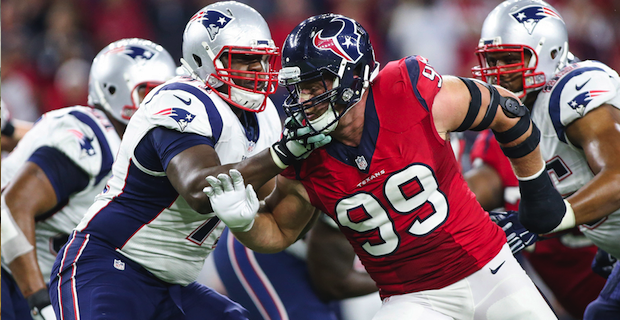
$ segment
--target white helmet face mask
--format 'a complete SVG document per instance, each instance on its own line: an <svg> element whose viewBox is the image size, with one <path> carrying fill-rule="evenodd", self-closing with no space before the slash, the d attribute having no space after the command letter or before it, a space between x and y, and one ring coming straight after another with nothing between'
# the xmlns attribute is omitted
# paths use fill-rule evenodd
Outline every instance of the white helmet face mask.
<svg viewBox="0 0 620 320"><path fill-rule="evenodd" d="M98 53L93 61L90 72L88 105L93 106L101 106L117 120L126 124L137 109L142 99L150 90L175 76L175 64L171 56L163 47L148 40L132 38L130 39L123 39L112 43Z"/></svg>
<svg viewBox="0 0 620 320"><path fill-rule="evenodd" d="M271 68L279 52L273 41L267 24L261 15L254 9L244 4L232 1L214 3L203 8L191 18L186 27L183 36L183 57L181 61L184 67L191 76L202 81L223 99L230 104L247 111L259 112L264 110L268 95L274 93L277 88L277 73ZM232 60L242 57L242 63L235 64L237 68L233 69ZM224 90L216 90L226 84Z"/></svg>
<svg viewBox="0 0 620 320"><path fill-rule="evenodd" d="M519 72L522 77L522 91L516 93L522 98L528 93L539 89L567 64L568 48L568 37L565 24L559 13L551 6L544 1L534 0L510 0L500 4L488 15L483 24L479 45L476 52L479 59L480 65L472 69L473 76L489 83L503 85L514 79L514 74ZM500 65L495 57L506 57L510 54L509 62ZM529 55L529 64L524 63Z"/></svg>

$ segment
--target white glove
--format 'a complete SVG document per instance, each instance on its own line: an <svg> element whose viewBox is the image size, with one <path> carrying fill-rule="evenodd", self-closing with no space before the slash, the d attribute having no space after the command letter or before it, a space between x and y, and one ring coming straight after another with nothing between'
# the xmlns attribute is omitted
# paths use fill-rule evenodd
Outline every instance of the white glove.
<svg viewBox="0 0 620 320"><path fill-rule="evenodd" d="M300 125L298 121L291 117L285 120L285 127L282 138L273 144L270 151L272 157L277 166L283 169L294 163L302 160L308 157L312 151L331 142L332 137L321 133L317 133L309 127L304 127Z"/></svg>
<svg viewBox="0 0 620 320"><path fill-rule="evenodd" d="M252 185L244 186L243 178L240 172L234 168L229 171L230 176L222 173L215 177L209 175L206 179L212 187L206 187L202 190L210 199L214 213L233 231L247 232L252 228L259 206L259 201Z"/></svg>

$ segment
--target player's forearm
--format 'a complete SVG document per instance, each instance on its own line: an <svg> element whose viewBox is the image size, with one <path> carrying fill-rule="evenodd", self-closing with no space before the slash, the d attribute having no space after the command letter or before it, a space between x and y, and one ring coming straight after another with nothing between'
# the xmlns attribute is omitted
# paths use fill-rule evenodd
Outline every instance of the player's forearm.
<svg viewBox="0 0 620 320"><path fill-rule="evenodd" d="M36 257L36 249L14 259L9 265L9 267L24 297L27 297L42 289L46 289L47 287L40 270L38 264Z"/></svg>
<svg viewBox="0 0 620 320"><path fill-rule="evenodd" d="M599 172L594 178L572 195L566 199L571 204L575 214L575 224L578 225L596 221L612 213L620 208L620 168L616 169L605 169Z"/></svg>
<svg viewBox="0 0 620 320"><path fill-rule="evenodd" d="M276 253L282 251L293 243L296 239L291 236L287 236L278 226L271 213L267 213L259 211L259 212L255 219L253 227L248 232L233 232L237 239L248 248L259 253Z"/></svg>
<svg viewBox="0 0 620 320"><path fill-rule="evenodd" d="M266 183L281 172L284 171L276 165L270 153L269 149L265 149L256 155L246 159L230 167L240 171L246 184L251 184L255 190L259 189Z"/></svg>

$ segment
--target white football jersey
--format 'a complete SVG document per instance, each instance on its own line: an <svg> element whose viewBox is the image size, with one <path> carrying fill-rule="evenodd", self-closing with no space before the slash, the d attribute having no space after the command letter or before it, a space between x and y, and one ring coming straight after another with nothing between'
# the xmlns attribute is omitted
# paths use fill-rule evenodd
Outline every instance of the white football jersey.
<svg viewBox="0 0 620 320"><path fill-rule="evenodd" d="M594 61L583 61L569 65L560 72L545 86L535 102L532 112L532 119L541 131L540 149L547 164L547 169L557 189L564 197L568 197L589 182L595 176L589 167L585 154L582 149L571 144L566 135L565 131L567 126L603 104L609 104L620 109L620 78L616 72L600 62ZM580 226L580 230L598 246L620 259L620 209L595 224Z"/></svg>
<svg viewBox="0 0 620 320"><path fill-rule="evenodd" d="M102 191L111 174L111 167L120 144L120 139L114 128L103 112L89 107L75 106L52 111L45 114L22 139L14 150L1 162L1 184L3 190L34 152L41 147L51 147L60 151L85 172L90 178L88 186L80 192L70 195L67 204L59 203L58 208L44 214L36 224L36 242L38 262L46 282L49 281L50 272L58 251L92 204L96 195Z"/></svg>
<svg viewBox="0 0 620 320"><path fill-rule="evenodd" d="M144 140L145 135L155 128L160 127L185 133L191 133L211 139L222 164L238 162L269 147L280 138L282 128L278 112L270 99L264 112L258 113L246 113L247 117L254 117L255 126L246 130L229 105L215 93L205 88L202 82L179 76L158 87L149 94L129 122L117 159L113 167L113 177L109 180L105 190L100 194L76 230L88 233L113 245L117 251L141 265L160 279L170 283L186 285L195 280L207 257L214 248L225 226L213 213L201 214L193 210L172 186L166 176L163 159L156 158L146 151Z"/></svg>

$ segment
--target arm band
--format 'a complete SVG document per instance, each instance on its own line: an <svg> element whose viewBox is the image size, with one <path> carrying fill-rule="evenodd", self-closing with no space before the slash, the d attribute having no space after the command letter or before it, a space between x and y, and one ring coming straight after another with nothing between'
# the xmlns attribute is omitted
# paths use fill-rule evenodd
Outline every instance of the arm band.
<svg viewBox="0 0 620 320"><path fill-rule="evenodd" d="M22 231L13 218L6 203L4 195L1 198L1 247L2 257L8 266L14 259L31 251L34 249Z"/></svg>
<svg viewBox="0 0 620 320"><path fill-rule="evenodd" d="M505 155L510 158L520 158L530 153L535 150L539 143L540 139L540 131L532 121L532 131L529 137L528 137L523 141L516 146L508 147L500 147Z"/></svg>
<svg viewBox="0 0 620 320"><path fill-rule="evenodd" d="M501 96L498 91L493 85L489 85L485 83L484 85L486 86L490 93L490 102L486 112L484 116L479 125L470 130L476 131L480 131L488 128L491 124L496 115Z"/></svg>
<svg viewBox="0 0 620 320"><path fill-rule="evenodd" d="M528 131L530 122L530 118L527 113L526 115L522 116L520 120L511 128L506 131L502 132L498 132L493 130L496 140L501 143L506 144L511 142L517 139Z"/></svg>
<svg viewBox="0 0 620 320"><path fill-rule="evenodd" d="M567 207L561 196L554 187L551 180L544 167L543 169L531 177L525 178L519 178L519 188L521 195L521 200L519 206L519 220L524 227L533 232L540 234L547 233L553 230L560 224L567 211Z"/></svg>
<svg viewBox="0 0 620 320"><path fill-rule="evenodd" d="M4 135L5 135L12 138L14 134L15 130L15 128L13 124L9 121L7 121L4 128L3 127L1 132L3 136Z"/></svg>
<svg viewBox="0 0 620 320"><path fill-rule="evenodd" d="M469 129L475 120L477 116L480 109L481 103L481 95L480 91L477 86L473 80L467 78L459 77L460 80L464 82L467 87L469 91L471 96L471 100L468 111L465 118L462 123L454 132L461 132Z"/></svg>

